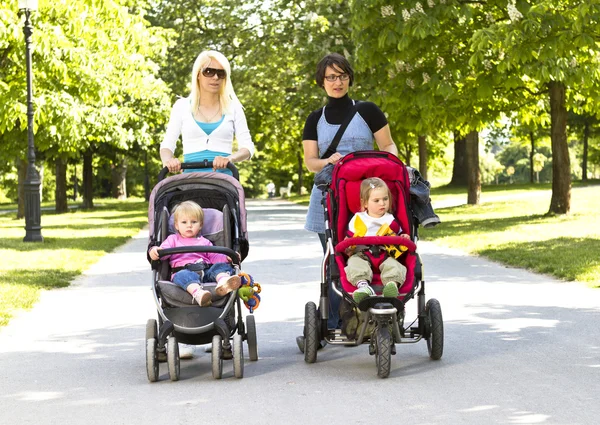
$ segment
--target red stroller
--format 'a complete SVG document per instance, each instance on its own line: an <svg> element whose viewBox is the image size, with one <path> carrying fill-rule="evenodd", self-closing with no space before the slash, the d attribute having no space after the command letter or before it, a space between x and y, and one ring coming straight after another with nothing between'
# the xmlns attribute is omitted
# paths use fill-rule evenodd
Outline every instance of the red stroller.
<svg viewBox="0 0 600 425"><path fill-rule="evenodd" d="M416 248L418 228L413 219L410 198L410 180L405 166L397 157L386 152L370 151L360 151L345 156L334 168L331 184L327 187L324 201L326 225L327 247L322 265L320 302L318 310L314 302L308 302L305 306L304 336L302 349L307 363L315 363L322 339L333 345L348 345L352 346L368 343L370 355L375 354L378 376L384 378L390 375L391 355L396 353L395 343L415 343L425 338L431 359L440 359L443 352L443 322L440 304L436 299L425 300L425 284L422 274L422 264ZM404 246L407 250L398 260L407 267L406 279L400 290L400 295L397 299L378 296L369 297L356 304L351 295L356 288L347 281L344 269L348 258L344 251L351 245L383 246L388 245ZM348 224L352 215L361 210L359 190L362 180L369 177L378 177L385 181L390 189L393 200L392 212L411 239L398 236L374 236L345 239ZM330 292L331 288L341 296L340 316L342 320L341 329L328 329L327 324ZM418 317L405 329L405 303L416 296L418 304L417 309ZM382 287L377 270L370 285L381 295Z"/></svg>

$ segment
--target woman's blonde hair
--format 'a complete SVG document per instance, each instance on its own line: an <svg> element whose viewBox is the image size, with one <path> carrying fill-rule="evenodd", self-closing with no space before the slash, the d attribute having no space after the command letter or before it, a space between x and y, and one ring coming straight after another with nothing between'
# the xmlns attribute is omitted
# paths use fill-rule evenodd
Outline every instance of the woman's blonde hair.
<svg viewBox="0 0 600 425"><path fill-rule="evenodd" d="M204 215L202 208L194 201L184 201L177 205L173 211L174 223L177 223L180 216L184 215L198 220L201 226L203 225Z"/></svg>
<svg viewBox="0 0 600 425"><path fill-rule="evenodd" d="M372 190L380 188L385 189L387 193L389 200L388 212L391 212L393 205L393 200L391 192L389 188L385 182L381 179L377 177L373 177L371 178L367 178L362 181L360 188L360 197L361 207L365 207L368 202Z"/></svg>
<svg viewBox="0 0 600 425"><path fill-rule="evenodd" d="M225 56L218 51L208 50L200 53L194 63L191 78L191 91L189 97L191 101L191 110L195 114L199 109L201 94L200 84L198 80L198 75L204 68L208 67L212 60L216 61L222 66L226 73L226 76L220 90L219 97L221 109L224 114L230 112L232 101L237 101L237 97L235 94L231 80L231 68L229 62Z"/></svg>

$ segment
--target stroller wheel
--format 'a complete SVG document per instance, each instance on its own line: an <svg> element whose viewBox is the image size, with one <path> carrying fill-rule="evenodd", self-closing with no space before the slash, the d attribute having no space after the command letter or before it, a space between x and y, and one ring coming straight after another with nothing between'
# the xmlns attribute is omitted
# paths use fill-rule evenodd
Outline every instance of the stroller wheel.
<svg viewBox="0 0 600 425"><path fill-rule="evenodd" d="M233 362L234 376L237 378L243 378L244 368L243 345L242 336L236 333L233 337Z"/></svg>
<svg viewBox="0 0 600 425"><path fill-rule="evenodd" d="M304 352L305 362L310 363L315 363L317 359L317 351L319 347L319 320L316 306L314 302L308 302L305 306L304 340Z"/></svg>
<svg viewBox="0 0 600 425"><path fill-rule="evenodd" d="M157 323L155 319L150 319L147 321L146 328L146 340L150 339L152 338L157 339Z"/></svg>
<svg viewBox="0 0 600 425"><path fill-rule="evenodd" d="M167 342L167 359L169 374L171 381L175 381L179 380L180 370L180 365L179 350L177 340L174 336L169 336Z"/></svg>
<svg viewBox="0 0 600 425"><path fill-rule="evenodd" d="M388 326L382 326L380 323L376 330L376 342L375 340L376 347L375 354L378 378L386 378L390 375L391 364L392 338Z"/></svg>
<svg viewBox="0 0 600 425"><path fill-rule="evenodd" d="M301 353L304 353L305 341L305 337L303 336L297 336L296 338L296 342L299 349Z"/></svg>
<svg viewBox="0 0 600 425"><path fill-rule="evenodd" d="M443 320L442 313L440 304L438 300L433 298L427 301L425 310L429 324L429 334L427 339L427 344L429 355L432 360L439 360L443 354L444 337Z"/></svg>
<svg viewBox="0 0 600 425"><path fill-rule="evenodd" d="M247 328L247 341L250 361L257 361L258 359L257 336L255 318L253 315L246 316L247 324L246 322Z"/></svg>
<svg viewBox="0 0 600 425"><path fill-rule="evenodd" d="M214 379L221 379L222 375L223 366L222 351L222 337L219 335L214 335L212 341L211 359L212 367L212 373Z"/></svg>
<svg viewBox="0 0 600 425"><path fill-rule="evenodd" d="M159 372L159 363L157 357L157 340L154 338L150 338L146 340L146 363L147 375L149 382L155 382L158 380Z"/></svg>

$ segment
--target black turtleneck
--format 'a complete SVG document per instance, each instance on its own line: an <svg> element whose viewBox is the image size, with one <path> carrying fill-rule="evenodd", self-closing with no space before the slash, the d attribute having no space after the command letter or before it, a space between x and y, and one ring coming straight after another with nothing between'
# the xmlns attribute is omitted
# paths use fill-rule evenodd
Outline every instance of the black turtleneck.
<svg viewBox="0 0 600 425"><path fill-rule="evenodd" d="M328 102L325 108L325 119L329 124L340 125L348 114L352 105L352 100L347 94L341 98L336 98L328 97ZM368 125L373 134L389 123L385 116L378 106L371 102L365 101L360 101L357 105L357 110L360 115ZM323 112L323 107L310 114L306 121L303 133L303 140L317 140L317 124Z"/></svg>

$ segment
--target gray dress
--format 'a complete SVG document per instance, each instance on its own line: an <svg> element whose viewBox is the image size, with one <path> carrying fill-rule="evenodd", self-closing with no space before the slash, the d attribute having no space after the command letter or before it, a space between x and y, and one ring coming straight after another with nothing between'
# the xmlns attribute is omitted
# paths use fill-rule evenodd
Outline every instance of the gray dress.
<svg viewBox="0 0 600 425"><path fill-rule="evenodd" d="M373 150L374 136L365 120L361 117L360 113L356 113L346 129L338 145L336 151L342 155L346 155L355 151ZM323 196L322 191L313 185L311 193L305 226L306 230L318 233L325 233L325 225L324 210L321 203ZM319 156L322 156L329 146L341 124L337 125L329 124L325 118L325 108L323 108L323 112L317 124L317 139L319 152Z"/></svg>

